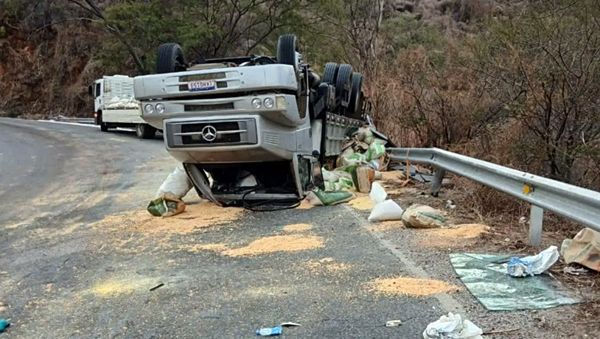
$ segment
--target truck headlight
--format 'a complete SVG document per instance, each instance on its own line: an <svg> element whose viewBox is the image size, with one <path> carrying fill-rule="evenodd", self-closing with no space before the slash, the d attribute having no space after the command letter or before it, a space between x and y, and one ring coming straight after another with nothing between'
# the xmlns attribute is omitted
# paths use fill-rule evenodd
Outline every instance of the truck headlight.
<svg viewBox="0 0 600 339"><path fill-rule="evenodd" d="M253 98L251 102L252 107L256 109L260 109L262 106L262 102L260 98Z"/></svg>
<svg viewBox="0 0 600 339"><path fill-rule="evenodd" d="M161 114L165 113L165 109L166 109L164 104L160 103L158 103L158 105L157 103L155 107L157 112L157 113Z"/></svg>
<svg viewBox="0 0 600 339"><path fill-rule="evenodd" d="M285 97L281 96L277 96L276 99L276 103L277 109L282 110L288 109L287 108L287 103Z"/></svg>
<svg viewBox="0 0 600 339"><path fill-rule="evenodd" d="M268 97L263 100L264 107L270 109L274 107L274 102L273 98Z"/></svg>
<svg viewBox="0 0 600 339"><path fill-rule="evenodd" d="M153 105L151 104L146 104L144 107L144 109L145 113L150 114L154 113L155 110Z"/></svg>

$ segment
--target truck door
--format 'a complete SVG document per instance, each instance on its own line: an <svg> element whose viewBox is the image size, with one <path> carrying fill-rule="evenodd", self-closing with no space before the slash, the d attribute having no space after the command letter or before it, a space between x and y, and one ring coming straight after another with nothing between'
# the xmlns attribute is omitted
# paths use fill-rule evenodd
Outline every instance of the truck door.
<svg viewBox="0 0 600 339"><path fill-rule="evenodd" d="M94 89L94 112L97 113L97 112L102 110L102 80L100 79L95 82Z"/></svg>

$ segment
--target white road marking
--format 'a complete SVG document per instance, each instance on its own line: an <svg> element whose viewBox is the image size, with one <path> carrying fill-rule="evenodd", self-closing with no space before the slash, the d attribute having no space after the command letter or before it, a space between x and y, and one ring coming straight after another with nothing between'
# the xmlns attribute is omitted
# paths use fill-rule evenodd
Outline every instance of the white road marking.
<svg viewBox="0 0 600 339"><path fill-rule="evenodd" d="M67 122L52 120L46 120L40 119L36 121L43 122L45 122L58 124L71 125L87 127L98 129L99 129L100 125L90 124L77 123L71 122Z"/></svg>

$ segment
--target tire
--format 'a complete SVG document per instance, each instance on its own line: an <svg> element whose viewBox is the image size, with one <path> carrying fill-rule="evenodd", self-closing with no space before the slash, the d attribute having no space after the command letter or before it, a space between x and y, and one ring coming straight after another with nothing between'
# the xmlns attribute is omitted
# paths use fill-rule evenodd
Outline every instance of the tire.
<svg viewBox="0 0 600 339"><path fill-rule="evenodd" d="M149 125L145 124L137 124L136 127L136 134L138 138L145 139L151 139L155 137L156 129L153 127Z"/></svg>
<svg viewBox="0 0 600 339"><path fill-rule="evenodd" d="M355 118L361 118L363 98L362 93L362 87L363 77L361 73L355 72L352 75L352 84L349 104L348 107L348 113L350 117Z"/></svg>
<svg viewBox="0 0 600 339"><path fill-rule="evenodd" d="M335 86L336 88L336 96L340 101L341 107L347 107L350 100L350 95L352 87L352 78L353 70L351 65L345 64L341 64L338 69Z"/></svg>
<svg viewBox="0 0 600 339"><path fill-rule="evenodd" d="M176 43L166 43L159 46L157 53L156 73L168 73L172 72L185 71L187 67L181 46Z"/></svg>
<svg viewBox="0 0 600 339"><path fill-rule="evenodd" d="M338 64L336 63L330 62L325 65L323 74L322 81L331 85L335 85L335 82L338 70Z"/></svg>
<svg viewBox="0 0 600 339"><path fill-rule="evenodd" d="M97 114L97 120L96 122L99 126L100 124L100 130L103 132L108 132L108 125L102 121L102 113L100 110Z"/></svg>
<svg viewBox="0 0 600 339"><path fill-rule="evenodd" d="M295 72L298 72L299 69L298 60L296 53L298 49L296 36L292 34L287 34L279 37L277 47L277 63L291 65L294 67Z"/></svg>

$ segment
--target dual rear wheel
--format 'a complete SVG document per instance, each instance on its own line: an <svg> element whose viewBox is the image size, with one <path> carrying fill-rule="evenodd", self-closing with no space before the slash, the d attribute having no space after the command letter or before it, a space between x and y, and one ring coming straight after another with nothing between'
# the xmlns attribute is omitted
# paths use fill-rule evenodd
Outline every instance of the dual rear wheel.
<svg viewBox="0 0 600 339"><path fill-rule="evenodd" d="M354 72L351 65L345 64L338 64L330 62L325 65L322 82L335 86L336 100L335 112L357 119L361 118L362 113L363 99L362 88L363 78L362 73Z"/></svg>

